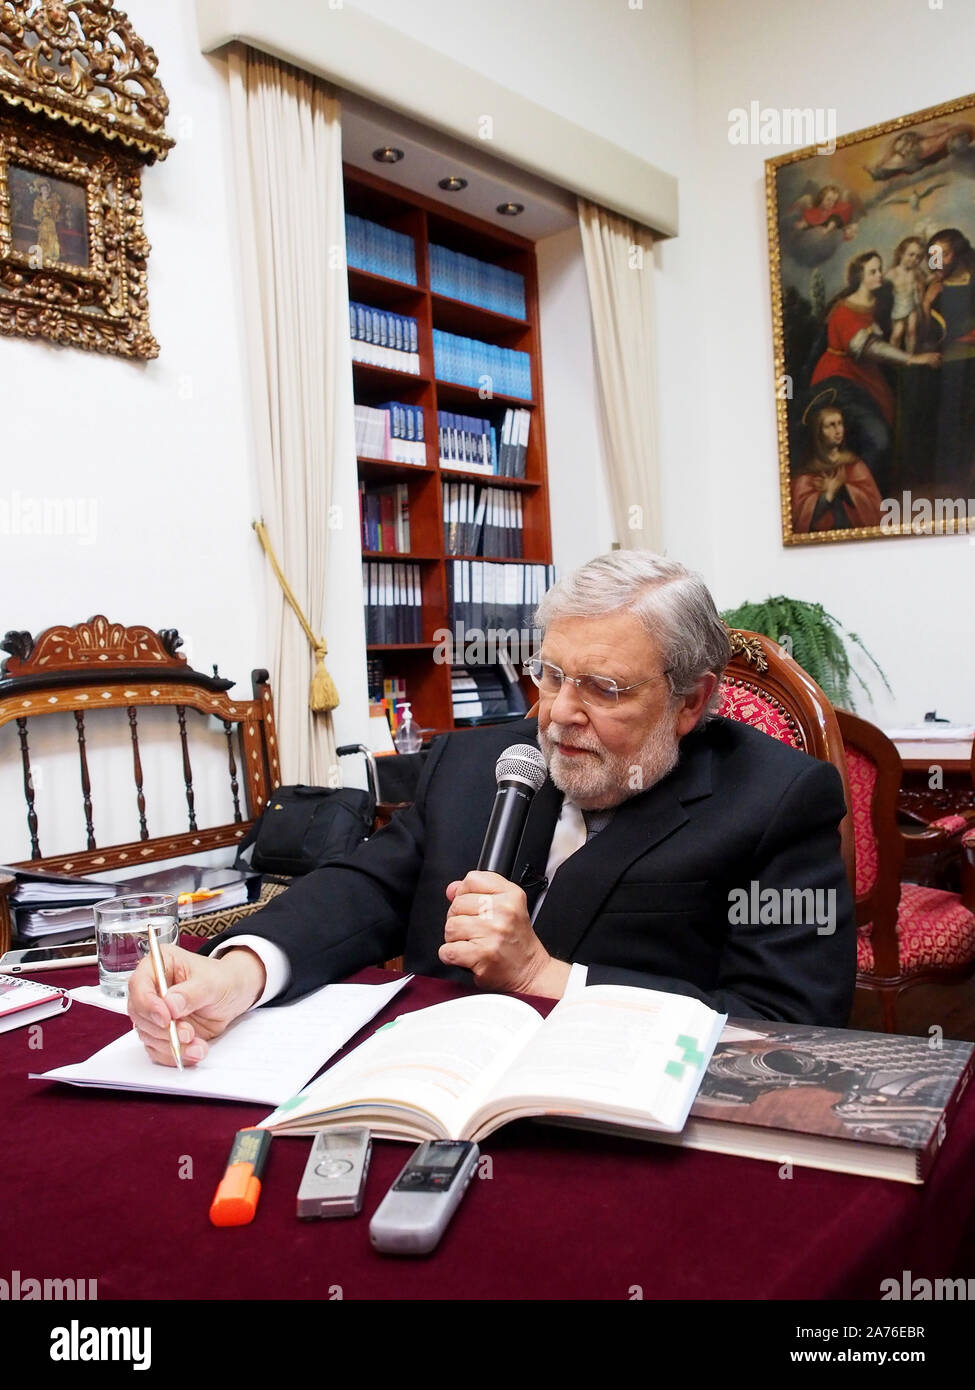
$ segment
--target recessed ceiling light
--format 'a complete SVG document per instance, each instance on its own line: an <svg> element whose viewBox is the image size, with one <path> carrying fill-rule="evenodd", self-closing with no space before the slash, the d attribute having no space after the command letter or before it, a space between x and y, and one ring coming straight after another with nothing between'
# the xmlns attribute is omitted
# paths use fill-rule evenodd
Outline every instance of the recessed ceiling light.
<svg viewBox="0 0 975 1390"><path fill-rule="evenodd" d="M388 146L384 146L373 151L373 157L376 161L389 164L393 164L402 160L404 156L403 150Z"/></svg>
<svg viewBox="0 0 975 1390"><path fill-rule="evenodd" d="M518 215L524 211L524 205L516 202L507 202L497 205L496 211L500 214L508 216L514 216Z"/></svg>
<svg viewBox="0 0 975 1390"><path fill-rule="evenodd" d="M462 177L454 176L449 176L439 180L438 185L440 189L450 192L460 192L468 186L468 181Z"/></svg>

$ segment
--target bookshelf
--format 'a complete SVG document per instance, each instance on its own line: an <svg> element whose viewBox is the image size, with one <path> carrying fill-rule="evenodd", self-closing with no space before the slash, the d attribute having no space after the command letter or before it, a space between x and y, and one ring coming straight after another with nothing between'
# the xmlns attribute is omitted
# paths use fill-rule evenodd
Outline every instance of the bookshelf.
<svg viewBox="0 0 975 1390"><path fill-rule="evenodd" d="M416 283L351 266L348 271L350 304L385 313L384 328L397 347L411 347L392 326L390 315L416 321L415 370L353 360L355 404L376 408L394 401L421 411L423 424L422 463L397 462L365 452L358 457L359 485L371 491L405 485L409 516L409 550L402 551L362 546L363 564L401 561L413 569L420 596L420 640L413 642L366 642L370 667L380 660L383 678L402 679L418 726L436 733L454 730L450 666L433 660L436 630L450 628L448 567L457 559L479 559L495 564L552 564L535 253L531 241L383 180L371 171L344 166L346 214L396 234L413 238ZM523 552L521 559L448 555L443 516L445 485L471 483L521 497ZM507 410L528 411L530 424L521 477L494 476L475 469L441 468L438 435L439 411L491 422L499 437ZM511 395L437 378L434 363L434 332L528 355L530 392L527 396ZM431 258L436 256L443 272L444 250L453 257L470 258L500 271L491 271L506 305L510 301L503 272L514 272L524 283L524 317L468 301L468 297L484 297L479 283L458 285L472 295L461 298L431 290ZM395 271L403 267L401 242L391 255ZM534 701L534 686L520 677L528 705Z"/></svg>

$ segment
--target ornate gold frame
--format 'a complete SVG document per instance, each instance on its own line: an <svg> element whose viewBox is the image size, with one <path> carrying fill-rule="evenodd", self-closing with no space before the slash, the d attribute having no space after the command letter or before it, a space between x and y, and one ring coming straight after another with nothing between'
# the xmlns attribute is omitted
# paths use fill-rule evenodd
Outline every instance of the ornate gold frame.
<svg viewBox="0 0 975 1390"><path fill-rule="evenodd" d="M943 525L921 532L908 524L839 530L795 533L792 529L791 486L787 397L777 388L785 376L785 363L777 175L779 169L820 154L818 147L812 145L765 160L766 217L768 234L774 362L773 388L775 393L783 544L787 546L925 534L975 534L975 518L969 517L960 524ZM893 135L906 127L975 108L975 93L835 138L836 150L880 137Z"/></svg>
<svg viewBox="0 0 975 1390"><path fill-rule="evenodd" d="M105 0L0 0L0 334L43 338L85 349L140 359L156 358L160 349L149 327L147 284L148 241L143 230L141 167L165 156L174 143L164 132L169 100L155 75L156 58L122 13ZM10 165L84 187L88 238L88 267L45 257L41 246L15 250L11 227Z"/></svg>

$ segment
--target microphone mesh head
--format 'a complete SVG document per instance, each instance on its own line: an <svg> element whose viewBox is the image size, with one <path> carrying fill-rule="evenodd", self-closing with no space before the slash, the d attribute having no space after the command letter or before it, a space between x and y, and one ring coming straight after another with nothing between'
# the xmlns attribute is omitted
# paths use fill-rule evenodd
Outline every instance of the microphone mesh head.
<svg viewBox="0 0 975 1390"><path fill-rule="evenodd" d="M528 744L516 744L507 748L496 763L496 780L500 784L502 780L515 779L522 781L531 787L533 792L537 792L545 781L547 774L547 766L544 758L538 747Z"/></svg>

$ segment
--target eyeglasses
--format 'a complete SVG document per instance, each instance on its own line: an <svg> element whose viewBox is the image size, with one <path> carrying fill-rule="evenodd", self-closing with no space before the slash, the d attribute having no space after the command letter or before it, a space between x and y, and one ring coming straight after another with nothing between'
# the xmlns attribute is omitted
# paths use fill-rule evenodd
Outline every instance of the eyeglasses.
<svg viewBox="0 0 975 1390"><path fill-rule="evenodd" d="M534 657L524 663L524 671L545 696L557 696L564 682L569 682L575 686L581 701L587 706L600 709L609 709L618 705L620 695L661 677L669 675L669 670L621 688L614 679L596 675L568 676L561 668L538 657Z"/></svg>

